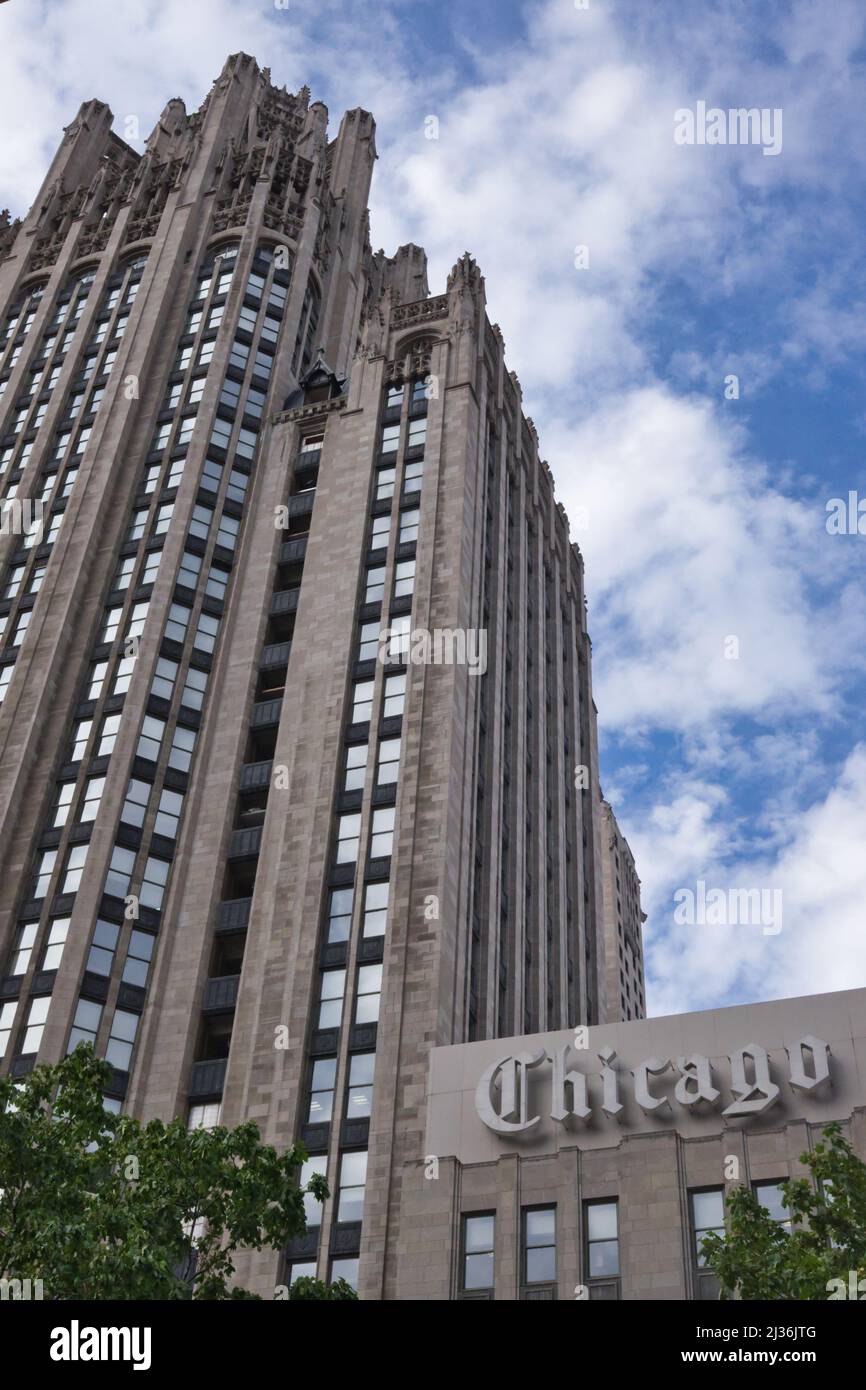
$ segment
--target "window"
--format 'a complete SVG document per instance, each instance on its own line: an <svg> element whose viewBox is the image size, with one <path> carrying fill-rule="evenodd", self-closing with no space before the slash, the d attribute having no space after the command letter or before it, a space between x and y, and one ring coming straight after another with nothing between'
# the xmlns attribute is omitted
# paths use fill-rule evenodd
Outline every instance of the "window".
<svg viewBox="0 0 866 1390"><path fill-rule="evenodd" d="M164 721L150 716L145 716L137 748L137 756L153 762L157 761L162 740L166 726Z"/></svg>
<svg viewBox="0 0 866 1390"><path fill-rule="evenodd" d="M123 1071L129 1071L139 1019L138 1015L118 1008L115 1012L105 1052L105 1060L117 1069Z"/></svg>
<svg viewBox="0 0 866 1390"><path fill-rule="evenodd" d="M382 431L381 454L387 454L396 453L399 445L400 427L399 423L394 423L385 426Z"/></svg>
<svg viewBox="0 0 866 1390"><path fill-rule="evenodd" d="M20 927L16 946L13 951L9 974L13 976L23 976L29 967L30 961L38 930L39 923L36 921L27 923Z"/></svg>
<svg viewBox="0 0 866 1390"><path fill-rule="evenodd" d="M396 472L396 468L392 465L391 467L381 468L377 471L376 478L376 501L386 500L392 497L394 493Z"/></svg>
<svg viewBox="0 0 866 1390"><path fill-rule="evenodd" d="M317 1265L315 1260L303 1262L293 1262L289 1267L289 1287L293 1286L297 1281L303 1278L316 1278Z"/></svg>
<svg viewBox="0 0 866 1390"><path fill-rule="evenodd" d="M340 816L338 824L337 851L336 863L353 863L357 861L360 841L360 830L361 818L360 814L350 814Z"/></svg>
<svg viewBox="0 0 866 1390"><path fill-rule="evenodd" d="M56 918L51 923L41 965L42 971L55 970L59 967L71 920L70 918Z"/></svg>
<svg viewBox="0 0 866 1390"><path fill-rule="evenodd" d="M782 1180L768 1182L753 1182L753 1193L759 1203L777 1223L790 1233L792 1228L792 1224L789 1209L784 1202L781 1189Z"/></svg>
<svg viewBox="0 0 866 1390"><path fill-rule="evenodd" d="M194 748L196 735L194 730L178 726L175 730L168 759L168 765L180 771L188 772L190 767Z"/></svg>
<svg viewBox="0 0 866 1390"><path fill-rule="evenodd" d="M374 682L370 681L358 682L354 687L352 718L352 723L360 723L369 722L371 717Z"/></svg>
<svg viewBox="0 0 866 1390"><path fill-rule="evenodd" d="M178 643L184 642L192 609L184 605L173 603L170 608L165 628L165 637Z"/></svg>
<svg viewBox="0 0 866 1390"><path fill-rule="evenodd" d="M362 623L359 629L359 641L358 660L360 661L376 659L378 651L380 626L378 622Z"/></svg>
<svg viewBox="0 0 866 1390"><path fill-rule="evenodd" d="M406 464L403 476L403 496L420 491L422 485L423 471L423 460L419 459Z"/></svg>
<svg viewBox="0 0 866 1390"><path fill-rule="evenodd" d="M125 694L129 688L136 662L136 656L124 656L118 663L112 690L113 695Z"/></svg>
<svg viewBox="0 0 866 1390"><path fill-rule="evenodd" d="M404 544L417 542L420 513L418 509L411 509L400 512L398 544Z"/></svg>
<svg viewBox="0 0 866 1390"><path fill-rule="evenodd" d="M234 551L240 527L240 521L223 513L220 519L217 537L217 544Z"/></svg>
<svg viewBox="0 0 866 1390"><path fill-rule="evenodd" d="M375 1063L375 1052L353 1054L350 1059L346 1115L347 1119L369 1118L372 1109L373 1086Z"/></svg>
<svg viewBox="0 0 866 1390"><path fill-rule="evenodd" d="M331 889L329 901L328 932L327 940L329 944L348 941L350 935L353 904L353 889Z"/></svg>
<svg viewBox="0 0 866 1390"><path fill-rule="evenodd" d="M219 627L219 618L202 612L199 617L193 640L193 645L196 649L212 654L216 644L216 637Z"/></svg>
<svg viewBox="0 0 866 1390"><path fill-rule="evenodd" d="M157 662L151 688L151 694L165 700L171 700L179 668L177 662L161 657Z"/></svg>
<svg viewBox="0 0 866 1390"><path fill-rule="evenodd" d="M462 1249L462 1289L467 1290L492 1290L494 1286L494 1252L495 1218L492 1213L463 1216Z"/></svg>
<svg viewBox="0 0 866 1390"><path fill-rule="evenodd" d="M125 641L128 642L130 638L140 637L143 632L149 606L149 602L145 601L134 604L131 612L129 624L126 634Z"/></svg>
<svg viewBox="0 0 866 1390"><path fill-rule="evenodd" d="M302 1165L299 1177L299 1185L302 1190L308 1186L311 1178L315 1175L326 1176L327 1160L326 1155L319 1155L305 1160ZM320 1226L322 1219L323 1204L313 1194L307 1193L303 1200L307 1229L312 1230Z"/></svg>
<svg viewBox="0 0 866 1390"><path fill-rule="evenodd" d="M619 1275L618 1211L616 1201L590 1202L585 1204L587 1253L588 1278L611 1278Z"/></svg>
<svg viewBox="0 0 866 1390"><path fill-rule="evenodd" d="M552 1283L556 1278L555 1207L525 1209L524 1220L523 1284Z"/></svg>
<svg viewBox="0 0 866 1390"><path fill-rule="evenodd" d="M378 1022L383 966L379 964L361 966L358 971L358 977L355 1012L355 1024Z"/></svg>
<svg viewBox="0 0 866 1390"><path fill-rule="evenodd" d="M146 984L149 967L153 952L156 938L149 933L133 929L121 977L123 982L143 988Z"/></svg>
<svg viewBox="0 0 866 1390"><path fill-rule="evenodd" d="M406 674L401 674L386 677L384 689L383 718L402 716L404 711L406 684Z"/></svg>
<svg viewBox="0 0 866 1390"><path fill-rule="evenodd" d="M153 532L154 536L163 534L168 531L172 516L174 507L174 502L163 504L158 508Z"/></svg>
<svg viewBox="0 0 866 1390"><path fill-rule="evenodd" d="M210 1130L217 1126L220 1120L221 1102L209 1102L190 1106L187 1128L191 1131L198 1129Z"/></svg>
<svg viewBox="0 0 866 1390"><path fill-rule="evenodd" d="M78 892L88 851L88 845L77 845L70 848L67 857L65 874L63 879L61 891L65 894Z"/></svg>
<svg viewBox="0 0 866 1390"><path fill-rule="evenodd" d="M74 727L72 752L71 750L70 761L75 762L82 760L93 725L93 720L86 719L77 721ZM105 667L106 663L99 663L99 665Z"/></svg>
<svg viewBox="0 0 866 1390"><path fill-rule="evenodd" d="M139 828L143 825L153 784L134 778L129 781L125 799L120 814L120 820L124 823Z"/></svg>
<svg viewBox="0 0 866 1390"><path fill-rule="evenodd" d="M107 608L100 642L107 643L113 642L116 636L118 631L123 610L122 606Z"/></svg>
<svg viewBox="0 0 866 1390"><path fill-rule="evenodd" d="M407 448L423 447L426 441L427 422L426 417L421 417L410 420L407 444Z"/></svg>
<svg viewBox="0 0 866 1390"><path fill-rule="evenodd" d="M202 709L208 676L206 672L190 667L187 672L186 678L181 694L181 705L196 710Z"/></svg>
<svg viewBox="0 0 866 1390"><path fill-rule="evenodd" d="M194 590L197 585L202 563L201 558L193 553L185 550L182 555L177 577L177 582L185 587Z"/></svg>
<svg viewBox="0 0 866 1390"><path fill-rule="evenodd" d="M409 596L413 594L415 575L415 560L409 560L396 563L395 578L393 593L394 598Z"/></svg>
<svg viewBox="0 0 866 1390"><path fill-rule="evenodd" d="M14 673L14 664L7 664L0 668L0 704L4 700L10 682Z"/></svg>
<svg viewBox="0 0 866 1390"><path fill-rule="evenodd" d="M0 1004L0 1057L5 1056L17 1007L17 1001Z"/></svg>
<svg viewBox="0 0 866 1390"><path fill-rule="evenodd" d="M346 757L343 789L345 792L363 789L369 750L367 744L353 744L346 749Z"/></svg>
<svg viewBox="0 0 866 1390"><path fill-rule="evenodd" d="M381 937L385 935L387 913L389 898L389 882L377 882L366 885L364 901L363 929L362 934L364 938Z"/></svg>
<svg viewBox="0 0 866 1390"><path fill-rule="evenodd" d="M136 857L135 852L120 845L115 845L112 854L105 881L104 890L106 894L123 898L127 895Z"/></svg>
<svg viewBox="0 0 866 1390"><path fill-rule="evenodd" d="M367 1152L354 1152L341 1155L337 1218L338 1223L351 1222L361 1222L363 1215L365 1182L366 1182Z"/></svg>
<svg viewBox="0 0 866 1390"><path fill-rule="evenodd" d="M53 827L57 828L65 825L67 821L71 802L73 797L76 785L74 781L68 781L59 785L55 802L52 823Z"/></svg>
<svg viewBox="0 0 866 1390"><path fill-rule="evenodd" d="M392 619L388 631L387 652L388 660L397 661L405 660L408 656L411 637L411 619L407 614Z"/></svg>
<svg viewBox="0 0 866 1390"><path fill-rule="evenodd" d="M381 740L379 746L377 776L377 786L396 784L398 782L401 738Z"/></svg>
<svg viewBox="0 0 866 1390"><path fill-rule="evenodd" d="M80 1042L96 1042L96 1036L103 1011L101 1004L95 1004L89 999L79 999L72 1025L72 1029L67 1047L67 1052L74 1052Z"/></svg>
<svg viewBox="0 0 866 1390"><path fill-rule="evenodd" d="M103 977L109 977L112 971L114 956L118 940L120 928L112 923L98 919L95 926L86 966L86 970Z"/></svg>
<svg viewBox="0 0 866 1390"><path fill-rule="evenodd" d="M183 807L183 796L176 792L166 789L161 795L154 827L155 832L168 838L175 839L178 832L179 822Z"/></svg>
<svg viewBox="0 0 866 1390"><path fill-rule="evenodd" d="M113 590L125 590L129 585L135 568L136 560L136 556L128 556L121 559L117 568L112 585Z"/></svg>
<svg viewBox="0 0 866 1390"><path fill-rule="evenodd" d="M391 524L390 515L382 515L373 518L371 527L370 548L375 549L387 547Z"/></svg>
<svg viewBox="0 0 866 1390"><path fill-rule="evenodd" d="M390 856L392 852L393 842L393 833L395 821L395 807L374 809L372 820L372 830L370 842L370 858L380 858Z"/></svg>
<svg viewBox="0 0 866 1390"><path fill-rule="evenodd" d="M114 748L117 734L122 716L118 713L105 716L103 720L100 740L97 749L97 756L103 756L110 755Z"/></svg>
<svg viewBox="0 0 866 1390"><path fill-rule="evenodd" d="M206 594L221 601L225 599L227 589L231 575L230 569L218 564L213 564L210 569L205 587Z"/></svg>
<svg viewBox="0 0 866 1390"><path fill-rule="evenodd" d="M143 879L139 893L140 903L144 906L157 910L161 909L166 886L171 868L171 864L167 861L150 856L146 861Z"/></svg>
<svg viewBox="0 0 866 1390"><path fill-rule="evenodd" d="M86 779L83 802L79 814L79 822L89 822L95 820L98 812L106 780L105 776L97 776Z"/></svg>
<svg viewBox="0 0 866 1390"><path fill-rule="evenodd" d="M404 396L404 384L390 386L387 391L385 405L386 410L401 407Z"/></svg>
<svg viewBox="0 0 866 1390"><path fill-rule="evenodd" d="M51 1002L51 996L47 995L35 999L31 1002L21 1051L23 1055L30 1055L38 1052L41 1041Z"/></svg>
<svg viewBox="0 0 866 1390"><path fill-rule="evenodd" d="M45 898L48 888L57 860L57 850L45 850L39 856L32 897L36 899Z"/></svg>
<svg viewBox="0 0 866 1390"><path fill-rule="evenodd" d="M145 564L140 581L142 585L150 585L154 583L156 579L162 554L161 549L148 552L145 559Z"/></svg>
<svg viewBox="0 0 866 1390"><path fill-rule="evenodd" d="M384 595L385 567L381 566L368 569L366 576L365 603L380 603Z"/></svg>
<svg viewBox="0 0 866 1390"><path fill-rule="evenodd" d="M310 1100L308 1123L322 1123L329 1122L332 1116L337 1061L335 1057L325 1059L317 1059L313 1064L311 1081Z"/></svg>
<svg viewBox="0 0 866 1390"><path fill-rule="evenodd" d="M725 1198L724 1187L710 1190L691 1192L691 1210L695 1260L698 1267L704 1267L706 1263L702 1250L703 1239L713 1231L724 1239L725 1231Z"/></svg>
<svg viewBox="0 0 866 1390"><path fill-rule="evenodd" d="M320 983L320 1000L317 1027L321 1029L326 1028L338 1028L341 1022L346 974L345 969L323 971Z"/></svg>

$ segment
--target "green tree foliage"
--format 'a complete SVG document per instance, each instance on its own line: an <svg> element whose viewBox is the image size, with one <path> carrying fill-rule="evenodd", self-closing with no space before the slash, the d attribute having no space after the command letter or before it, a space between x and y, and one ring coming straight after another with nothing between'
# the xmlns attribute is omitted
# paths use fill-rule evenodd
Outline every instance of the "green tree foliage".
<svg viewBox="0 0 866 1390"><path fill-rule="evenodd" d="M774 1220L745 1187L736 1187L727 1200L726 1235L709 1234L703 1241L703 1252L721 1287L721 1298L750 1300L823 1300L848 1297L852 1285L866 1276L866 1165L856 1155L837 1124L828 1125L814 1151L800 1157L812 1175L782 1184L782 1193L793 1223L790 1232ZM866 1282L860 1293L866 1296Z"/></svg>
<svg viewBox="0 0 866 1390"><path fill-rule="evenodd" d="M237 1250L282 1249L289 1240L305 1233L304 1192L323 1200L328 1194L323 1176L314 1176L303 1192L298 1187L299 1169L307 1154L299 1145L282 1154L262 1143L256 1124L188 1131L182 1120L142 1122L105 1111L102 1097L112 1069L84 1045L55 1066L40 1066L20 1081L0 1079L0 1276L42 1280L45 1298L91 1300L245 1299L257 1296L231 1284ZM342 1280L331 1288L309 1279L291 1299L350 1299L356 1295Z"/></svg>

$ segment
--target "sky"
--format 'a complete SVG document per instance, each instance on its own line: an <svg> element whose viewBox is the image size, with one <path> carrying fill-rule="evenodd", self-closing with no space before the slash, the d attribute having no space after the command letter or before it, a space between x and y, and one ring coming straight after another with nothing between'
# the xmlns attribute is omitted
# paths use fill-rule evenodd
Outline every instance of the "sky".
<svg viewBox="0 0 866 1390"><path fill-rule="evenodd" d="M451 264L468 249L485 274L489 315L499 326L586 564L603 785L636 857L645 913L648 1012L660 1014L866 985L866 535L857 534L856 502L864 497L866 290L863 256L866 87L866 6L859 0L728 0L686 6L679 0L438 0L317 0L9 0L0 10L0 205L24 213L79 102L95 96L110 103L119 133L134 115L144 139L172 95L197 108L230 52L248 51L291 91L307 83L337 124L344 109L361 105L376 116L378 159L370 202L373 248L417 242L429 252L431 291L441 293ZM698 112L756 107L782 139L757 143L679 143L680 111ZM689 918L685 908L701 882L725 908ZM854 494L843 534L829 524L828 504ZM765 911L749 914L734 894L760 890Z"/></svg>

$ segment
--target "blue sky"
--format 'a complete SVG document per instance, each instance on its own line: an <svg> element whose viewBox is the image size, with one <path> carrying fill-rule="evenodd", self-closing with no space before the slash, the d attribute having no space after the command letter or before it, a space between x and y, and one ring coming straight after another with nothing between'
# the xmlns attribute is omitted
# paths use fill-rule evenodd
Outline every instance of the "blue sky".
<svg viewBox="0 0 866 1390"><path fill-rule="evenodd" d="M866 585L866 536L827 534L827 499L866 488L864 213L866 8L860 0L729 0L690 6L675 0L545 0L426 5L328 0L279 8L262 0L13 0L0 11L0 83L7 95L0 161L0 204L21 212L34 194L61 127L91 95L109 101L118 122L135 113L145 135L171 95L197 107L229 51L250 51L291 89L307 82L337 122L344 108L362 104L377 116L379 157L372 197L372 241L390 251L410 239L427 247L434 293L461 251L474 253L486 275L490 316L499 323L544 448L586 559L604 784L635 852L645 892L649 1011L658 1013L845 987L866 982ZM674 111L707 106L782 109L784 141L777 157L754 145L691 146L674 143ZM701 880L710 888L780 891L782 929L769 934L758 925L678 925L674 893ZM725 400L724 379L739 376L740 399ZM438 116L439 140L425 139L427 116ZM576 246L589 247L589 268L575 267Z"/></svg>

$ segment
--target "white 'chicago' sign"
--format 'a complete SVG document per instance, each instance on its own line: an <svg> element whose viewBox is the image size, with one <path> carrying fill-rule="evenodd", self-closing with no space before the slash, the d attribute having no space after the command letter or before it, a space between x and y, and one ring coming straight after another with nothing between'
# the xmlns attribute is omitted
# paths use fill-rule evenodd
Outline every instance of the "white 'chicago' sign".
<svg viewBox="0 0 866 1390"><path fill-rule="evenodd" d="M540 1124L541 1115L529 1115L529 1073L547 1062L551 1063L549 1113L552 1120L562 1125L573 1118L584 1121L592 1116L596 1102L588 1086L592 1079L594 1091L600 1091L599 1108L607 1117L617 1119L623 1110L620 1087L625 1076L631 1076L634 1100L646 1115L671 1112L674 1103L687 1109L715 1108L723 1093L715 1084L713 1063L702 1054L669 1058L647 1058L634 1068L622 1071L615 1067L616 1051L606 1046L596 1054L602 1064L599 1071L589 1074L573 1065L581 1054L569 1042L549 1053L545 1049L505 1056L492 1063L481 1076L475 1092L475 1107L480 1120L498 1134L521 1134ZM726 1117L749 1117L766 1111L780 1099L780 1087L771 1078L768 1053L761 1045L750 1043L728 1055L730 1101L721 1112ZM810 1035L784 1048L788 1058L788 1083L796 1092L816 1094L830 1085L830 1049L828 1044ZM670 1081L677 1077L671 1093Z"/></svg>

